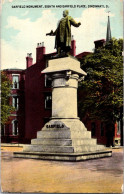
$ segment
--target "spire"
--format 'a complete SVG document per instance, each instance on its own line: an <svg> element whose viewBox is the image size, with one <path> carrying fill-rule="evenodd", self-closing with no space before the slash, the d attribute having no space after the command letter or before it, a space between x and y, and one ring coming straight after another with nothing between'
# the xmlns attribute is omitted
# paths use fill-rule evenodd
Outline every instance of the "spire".
<svg viewBox="0 0 124 194"><path fill-rule="evenodd" d="M107 30L106 39L106 43L110 41L112 39L111 34L110 21L109 15L108 15L108 19ZM109 14L109 12L107 13Z"/></svg>

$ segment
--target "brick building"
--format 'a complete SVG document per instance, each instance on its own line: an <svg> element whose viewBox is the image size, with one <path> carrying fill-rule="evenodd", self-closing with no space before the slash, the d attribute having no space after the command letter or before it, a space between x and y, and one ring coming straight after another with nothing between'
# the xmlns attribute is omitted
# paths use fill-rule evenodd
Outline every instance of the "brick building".
<svg viewBox="0 0 124 194"><path fill-rule="evenodd" d="M11 116L10 116L6 125L2 126L1 127L1 141L4 142L23 142L23 140L25 129L25 87L25 70L19 69L5 69L4 71L12 83L11 92L10 103L15 109L15 111L11 113Z"/></svg>
<svg viewBox="0 0 124 194"><path fill-rule="evenodd" d="M44 44L38 43L36 50L36 62L37 63L33 64L33 59L31 55L32 54L28 54L26 58L26 70L16 69L5 69L4 71L12 82L12 88L11 92L10 103L15 107L16 111L12 113L6 125L2 127L2 142L9 142L16 143L14 142L25 143L30 143L31 139L36 137L37 131L41 130L45 123L50 119L51 115L51 103L52 99L51 92L51 81L43 74L40 72L47 67L47 62L51 57L57 53L53 53L47 54L45 52L45 48ZM104 144L106 145L108 140L107 139L107 132L108 128L105 124L100 121L92 121L88 118L82 119L88 130L90 130L93 138L97 138L98 143ZM71 55L79 59L89 54L89 52L84 52L76 55L76 41L72 39L71 46ZM114 132L113 136L115 144L120 144L120 131L121 127L119 122L115 123ZM105 40L103 39L95 42L95 48L105 45Z"/></svg>

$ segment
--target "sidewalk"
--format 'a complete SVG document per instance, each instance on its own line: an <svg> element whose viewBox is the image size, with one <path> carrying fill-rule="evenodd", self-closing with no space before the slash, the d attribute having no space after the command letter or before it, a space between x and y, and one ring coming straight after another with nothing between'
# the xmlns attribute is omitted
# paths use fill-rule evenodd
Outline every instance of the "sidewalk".
<svg viewBox="0 0 124 194"><path fill-rule="evenodd" d="M109 158L98 159L96 160L91 160L83 162L66 162L48 161L28 159L13 158L13 151L22 151L22 147L2 147L1 156L2 154L1 165L1 176L2 192L21 192L26 193L24 192L55 193L122 193L121 189L123 181L123 152L122 148L112 149L113 153L113 156Z"/></svg>
<svg viewBox="0 0 124 194"><path fill-rule="evenodd" d="M29 145L27 144L14 143L1 143L1 147L23 147L25 145Z"/></svg>

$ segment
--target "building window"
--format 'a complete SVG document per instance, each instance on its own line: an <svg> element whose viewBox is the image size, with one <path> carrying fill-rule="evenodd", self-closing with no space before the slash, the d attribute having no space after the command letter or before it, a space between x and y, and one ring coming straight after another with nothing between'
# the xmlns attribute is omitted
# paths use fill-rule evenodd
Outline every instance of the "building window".
<svg viewBox="0 0 124 194"><path fill-rule="evenodd" d="M52 82L50 78L46 75L45 76L45 87L51 88L52 84Z"/></svg>
<svg viewBox="0 0 124 194"><path fill-rule="evenodd" d="M101 133L101 136L104 136L104 125L105 124L101 123L101 131L100 129Z"/></svg>
<svg viewBox="0 0 124 194"><path fill-rule="evenodd" d="M4 136L5 134L5 125L1 124L1 136Z"/></svg>
<svg viewBox="0 0 124 194"><path fill-rule="evenodd" d="M94 136L96 135L96 125L94 121L92 124L91 122L91 135Z"/></svg>
<svg viewBox="0 0 124 194"><path fill-rule="evenodd" d="M45 109L51 109L52 107L52 98L51 94L47 94L45 97Z"/></svg>
<svg viewBox="0 0 124 194"><path fill-rule="evenodd" d="M19 121L16 120L12 121L12 135L18 135L18 122Z"/></svg>
<svg viewBox="0 0 124 194"><path fill-rule="evenodd" d="M15 89L19 89L19 75L13 75L12 78L12 88Z"/></svg>
<svg viewBox="0 0 124 194"><path fill-rule="evenodd" d="M12 104L13 106L17 111L18 109L19 97L17 96L13 96L12 101L13 99Z"/></svg>

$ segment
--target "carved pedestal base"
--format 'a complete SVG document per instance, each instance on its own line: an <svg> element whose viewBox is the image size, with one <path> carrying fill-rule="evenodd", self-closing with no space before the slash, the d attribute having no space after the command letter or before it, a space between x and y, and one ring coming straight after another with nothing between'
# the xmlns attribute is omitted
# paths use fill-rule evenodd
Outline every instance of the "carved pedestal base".
<svg viewBox="0 0 124 194"><path fill-rule="evenodd" d="M81 121L77 119L54 119L49 122L43 127L42 131L38 131L37 134L37 138L31 140L31 145L25 145L23 151L23 153L15 153L15 157L33 158L37 159L54 160L58 160L77 161L91 159L96 158L112 156L110 151L106 151L104 146L102 145L98 145L96 141L96 139L92 139L91 136L91 132L87 130Z"/></svg>

